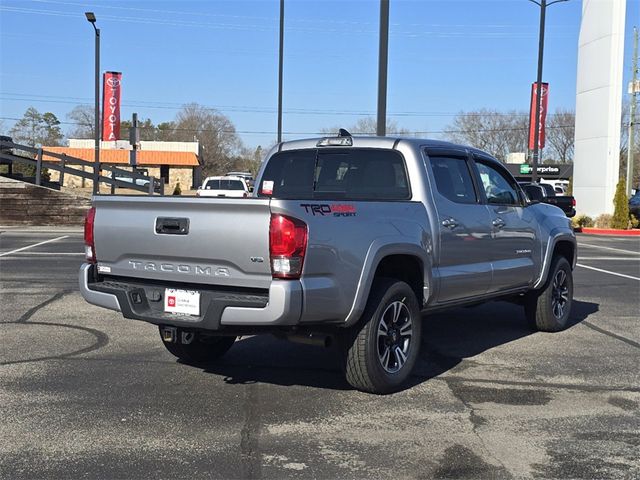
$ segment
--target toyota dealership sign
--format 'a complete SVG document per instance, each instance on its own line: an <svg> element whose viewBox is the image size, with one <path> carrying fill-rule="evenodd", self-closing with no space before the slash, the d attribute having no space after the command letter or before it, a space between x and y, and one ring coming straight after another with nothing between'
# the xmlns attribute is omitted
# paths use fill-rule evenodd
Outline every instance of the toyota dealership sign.
<svg viewBox="0 0 640 480"><path fill-rule="evenodd" d="M121 86L122 72L105 72L103 76L103 99L102 128L102 141L117 141L120 136L120 114Z"/></svg>

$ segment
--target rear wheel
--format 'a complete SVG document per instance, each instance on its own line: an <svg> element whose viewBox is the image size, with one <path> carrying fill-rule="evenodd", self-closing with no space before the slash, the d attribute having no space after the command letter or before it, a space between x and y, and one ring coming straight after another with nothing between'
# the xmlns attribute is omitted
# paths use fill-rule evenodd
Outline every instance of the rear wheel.
<svg viewBox="0 0 640 480"><path fill-rule="evenodd" d="M236 336L203 336L198 333L179 328L159 326L159 329L161 338L166 349L172 354L186 363L193 364L204 364L211 363L223 356L233 345L236 339Z"/></svg>
<svg viewBox="0 0 640 480"><path fill-rule="evenodd" d="M530 294L525 303L525 313L532 328L542 331L551 332L560 331L567 327L573 300L573 280L571 266L565 257L557 256L553 260L545 287L541 290Z"/></svg>
<svg viewBox="0 0 640 480"><path fill-rule="evenodd" d="M399 390L410 374L417 360L421 337L421 321L420 310L414 292L405 282L385 278L377 280L373 286L366 309L360 322L355 329L344 337L346 379L357 390L380 394L388 393Z"/></svg>

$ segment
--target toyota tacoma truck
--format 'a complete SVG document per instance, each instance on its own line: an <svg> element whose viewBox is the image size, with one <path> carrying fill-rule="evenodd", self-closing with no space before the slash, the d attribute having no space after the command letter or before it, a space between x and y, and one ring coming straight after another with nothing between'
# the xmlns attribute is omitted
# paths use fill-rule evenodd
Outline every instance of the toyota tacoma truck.
<svg viewBox="0 0 640 480"><path fill-rule="evenodd" d="M573 298L572 273L577 257L575 236L563 211L551 205L531 202L501 163L480 150L441 141L382 137L355 137L342 130L338 136L279 143L265 156L251 198L220 198L121 196L95 196L85 224L86 261L79 271L80 291L88 303L121 312L124 317L156 324L166 349L187 364L201 365L216 361L232 347L237 337L267 333L300 342L325 345L336 342L348 383L357 389L380 394L400 390L417 360L421 343L423 317L431 312L498 299L520 302L531 325L540 331L557 331L567 327Z"/></svg>

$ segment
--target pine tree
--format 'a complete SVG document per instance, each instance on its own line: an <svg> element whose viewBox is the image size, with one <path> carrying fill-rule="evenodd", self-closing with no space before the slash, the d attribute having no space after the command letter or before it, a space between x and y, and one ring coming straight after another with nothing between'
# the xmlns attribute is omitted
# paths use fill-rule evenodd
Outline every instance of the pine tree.
<svg viewBox="0 0 640 480"><path fill-rule="evenodd" d="M616 192L613 200L614 206L614 212L611 224L613 229L628 229L629 225L629 215L628 198L626 192L626 180L624 176L619 179L616 189Z"/></svg>

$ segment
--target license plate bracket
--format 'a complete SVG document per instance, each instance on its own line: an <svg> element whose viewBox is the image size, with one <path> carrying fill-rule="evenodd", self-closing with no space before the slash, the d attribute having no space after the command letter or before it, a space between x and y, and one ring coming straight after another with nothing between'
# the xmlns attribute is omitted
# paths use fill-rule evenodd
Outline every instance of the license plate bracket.
<svg viewBox="0 0 640 480"><path fill-rule="evenodd" d="M175 289L166 288L164 298L164 311L167 313L172 313L182 315L200 316L200 291Z"/></svg>

